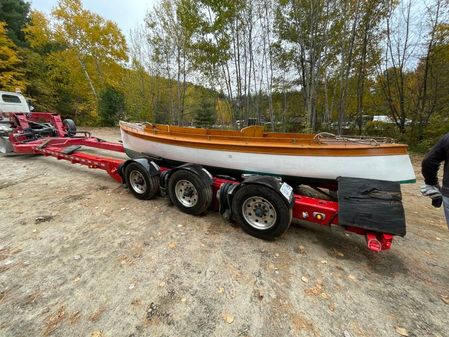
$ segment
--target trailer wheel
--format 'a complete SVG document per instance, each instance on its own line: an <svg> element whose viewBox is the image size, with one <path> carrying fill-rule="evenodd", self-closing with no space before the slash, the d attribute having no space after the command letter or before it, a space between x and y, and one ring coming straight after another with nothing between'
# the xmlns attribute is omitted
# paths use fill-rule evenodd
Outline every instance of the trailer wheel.
<svg viewBox="0 0 449 337"><path fill-rule="evenodd" d="M65 119L64 118L63 123L66 128L68 138L69 137L75 136L77 131L76 125L74 121L71 119Z"/></svg>
<svg viewBox="0 0 449 337"><path fill-rule="evenodd" d="M125 180L129 189L133 195L137 198L142 200L146 200L154 198L159 191L159 175L154 176L150 176L146 170L140 165L136 163L130 163L125 170Z"/></svg>
<svg viewBox="0 0 449 337"><path fill-rule="evenodd" d="M182 212L193 215L198 215L204 213L209 207L212 201L212 188L197 175L187 170L178 170L170 176L168 184L168 192L170 199Z"/></svg>
<svg viewBox="0 0 449 337"><path fill-rule="evenodd" d="M232 202L232 212L236 220L245 232L255 237L267 240L273 239L280 236L289 228L292 218L292 210L287 205L280 195L269 188L259 185L246 185L237 191Z"/></svg>

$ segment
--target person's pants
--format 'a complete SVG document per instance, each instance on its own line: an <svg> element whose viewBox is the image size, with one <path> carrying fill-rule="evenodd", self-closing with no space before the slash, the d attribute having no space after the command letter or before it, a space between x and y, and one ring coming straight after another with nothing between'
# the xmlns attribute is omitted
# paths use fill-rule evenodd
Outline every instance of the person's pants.
<svg viewBox="0 0 449 337"><path fill-rule="evenodd" d="M449 230L449 197L447 197L443 196L443 204L446 220L448 228Z"/></svg>

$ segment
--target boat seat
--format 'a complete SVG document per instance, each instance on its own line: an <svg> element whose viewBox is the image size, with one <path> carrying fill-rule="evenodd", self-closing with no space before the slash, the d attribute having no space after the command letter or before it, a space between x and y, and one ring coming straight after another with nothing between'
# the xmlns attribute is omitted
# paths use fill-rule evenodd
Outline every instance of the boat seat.
<svg viewBox="0 0 449 337"><path fill-rule="evenodd" d="M253 125L244 128L240 130L241 136L246 137L263 137L264 135L264 128L263 126Z"/></svg>

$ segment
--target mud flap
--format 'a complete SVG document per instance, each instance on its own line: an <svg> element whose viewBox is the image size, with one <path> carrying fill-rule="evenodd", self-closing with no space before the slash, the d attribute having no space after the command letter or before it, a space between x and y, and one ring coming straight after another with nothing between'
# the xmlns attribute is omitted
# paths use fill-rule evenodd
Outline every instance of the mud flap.
<svg viewBox="0 0 449 337"><path fill-rule="evenodd" d="M371 231L403 236L406 234L406 226L404 209L402 203L402 196L399 183L394 182L366 179L340 177L338 180L338 191L339 211L338 216L340 225L356 227Z"/></svg>

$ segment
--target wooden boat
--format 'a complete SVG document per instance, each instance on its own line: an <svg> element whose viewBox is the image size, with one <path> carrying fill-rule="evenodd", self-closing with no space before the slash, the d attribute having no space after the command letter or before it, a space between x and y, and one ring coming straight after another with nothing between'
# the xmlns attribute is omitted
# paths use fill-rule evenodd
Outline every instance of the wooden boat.
<svg viewBox="0 0 449 337"><path fill-rule="evenodd" d="M265 132L261 126L251 126L238 131L232 131L184 127L154 124L147 124L120 122L121 136L126 153L131 157L146 155L175 163L194 163L202 165L213 170L246 173L268 174L277 176L333 180L341 176L402 182L415 182L415 176L406 145L391 143L381 143L372 139L341 138L327 134L315 134L277 133Z"/></svg>

